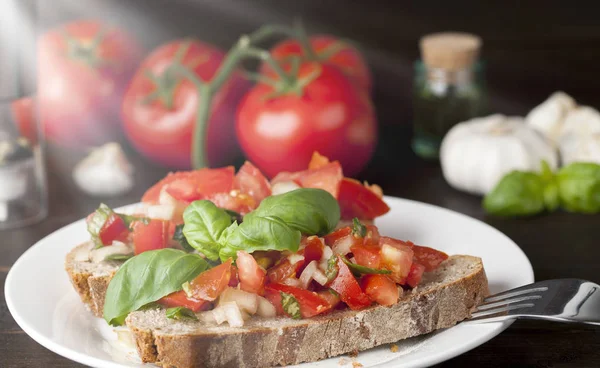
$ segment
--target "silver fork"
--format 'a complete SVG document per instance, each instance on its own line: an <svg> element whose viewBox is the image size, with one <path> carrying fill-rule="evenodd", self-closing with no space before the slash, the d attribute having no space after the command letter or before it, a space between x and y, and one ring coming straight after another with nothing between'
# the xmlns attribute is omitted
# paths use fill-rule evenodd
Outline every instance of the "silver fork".
<svg viewBox="0 0 600 368"><path fill-rule="evenodd" d="M543 281L527 285L499 293L485 298L482 304L476 307L470 318L462 323L475 323L503 321L509 319L539 319L563 322L575 322L596 325L600 325L600 285L588 281L577 279L557 279Z"/></svg>

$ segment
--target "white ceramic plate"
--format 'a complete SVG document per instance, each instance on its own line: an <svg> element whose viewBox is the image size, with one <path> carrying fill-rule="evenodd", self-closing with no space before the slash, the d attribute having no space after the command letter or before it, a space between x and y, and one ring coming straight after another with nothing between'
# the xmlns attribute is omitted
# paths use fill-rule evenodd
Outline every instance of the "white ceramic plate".
<svg viewBox="0 0 600 368"><path fill-rule="evenodd" d="M84 308L69 281L63 266L65 255L76 245L88 239L84 221L80 220L57 231L38 242L20 257L11 269L6 279L5 294L9 310L22 329L41 345L67 358L93 367L143 367L133 350L126 349L116 342L116 334L102 319L96 318ZM514 242L497 230L481 222L461 214L435 206L399 198L385 197L392 210L377 221L382 234L409 240L445 251L449 254L467 254L482 257L492 293L534 282L533 270L527 257ZM511 322L474 325L459 325L436 333L402 341L397 352L392 352L389 346L384 346L360 353L357 358L339 357L304 365L298 367L352 367L352 362L357 361L365 367L390 367L394 366L413 367L429 366L454 357L488 341L508 327Z"/></svg>

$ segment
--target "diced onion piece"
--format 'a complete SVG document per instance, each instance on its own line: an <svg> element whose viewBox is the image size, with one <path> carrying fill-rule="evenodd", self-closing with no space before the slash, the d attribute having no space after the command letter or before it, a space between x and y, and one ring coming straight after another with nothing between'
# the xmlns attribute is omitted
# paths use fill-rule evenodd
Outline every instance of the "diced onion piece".
<svg viewBox="0 0 600 368"><path fill-rule="evenodd" d="M210 310L212 311L209 311L198 313L196 315L200 321L204 322L205 323L217 323L215 315L214 310Z"/></svg>
<svg viewBox="0 0 600 368"><path fill-rule="evenodd" d="M219 306L226 303L233 302L241 309L239 310L246 312L250 314L256 314L258 306L258 301L257 299L258 295L234 288L228 287L223 292L220 296L218 303Z"/></svg>
<svg viewBox="0 0 600 368"><path fill-rule="evenodd" d="M299 280L295 278L289 277L280 282L283 284L296 287L301 287L301 284Z"/></svg>
<svg viewBox="0 0 600 368"><path fill-rule="evenodd" d="M350 249L353 244L353 240L351 236L348 236L336 242L333 246L332 250L334 254L339 255L345 255L351 252L351 249Z"/></svg>
<svg viewBox="0 0 600 368"><path fill-rule="evenodd" d="M258 315L262 317L275 317L276 315L276 309L266 298L259 296L257 296L258 303L257 314Z"/></svg>
<svg viewBox="0 0 600 368"><path fill-rule="evenodd" d="M310 283L313 278L313 274L317 271L317 262L315 261L311 261L305 268L299 278L300 284L302 288L307 289Z"/></svg>
<svg viewBox="0 0 600 368"><path fill-rule="evenodd" d="M226 321L227 321L231 327L241 327L244 325L244 321L241 310L235 302L226 302L213 309L212 312L218 325Z"/></svg>
<svg viewBox="0 0 600 368"><path fill-rule="evenodd" d="M176 206L171 204L163 204L159 205L155 205L149 206L146 210L147 216L152 219L159 219L168 221L172 220L176 213Z"/></svg>
<svg viewBox="0 0 600 368"><path fill-rule="evenodd" d="M322 258L321 256L321 261L327 261L333 256L333 252L331 248L332 247L326 246L323 249Z"/></svg>
<svg viewBox="0 0 600 368"><path fill-rule="evenodd" d="M91 250L89 259L90 257L91 262L95 263L99 263L105 260L107 257L117 255L133 255L133 248L127 244L118 242L121 244L114 244L110 246L105 246L97 249Z"/></svg>
<svg viewBox="0 0 600 368"><path fill-rule="evenodd" d="M328 280L326 276L321 270L317 269L314 273L313 275L313 279L318 283L323 286L325 286L326 283L327 285Z"/></svg>
<svg viewBox="0 0 600 368"><path fill-rule="evenodd" d="M304 260L304 256L299 254L295 254L295 253L288 256L288 259L291 265L293 265L299 262Z"/></svg>
<svg viewBox="0 0 600 368"><path fill-rule="evenodd" d="M276 195L281 194L292 191L296 189L299 189L300 187L299 185L292 181L281 181L283 182L278 182L273 185L271 189L272 195Z"/></svg>

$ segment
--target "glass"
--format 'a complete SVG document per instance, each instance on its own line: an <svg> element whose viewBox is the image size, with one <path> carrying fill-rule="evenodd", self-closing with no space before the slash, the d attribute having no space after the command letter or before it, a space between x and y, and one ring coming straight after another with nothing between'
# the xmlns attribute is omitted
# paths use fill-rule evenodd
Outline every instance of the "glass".
<svg viewBox="0 0 600 368"><path fill-rule="evenodd" d="M484 75L482 62L475 63L472 67L455 71L449 71L444 69L430 68L420 60L415 63L415 73L413 97L413 126L414 130L412 144L413 151L419 156L425 159L438 159L441 140L455 124L486 114L487 100Z"/></svg>
<svg viewBox="0 0 600 368"><path fill-rule="evenodd" d="M38 123L35 99L35 70L34 66L35 34L34 24L35 14L31 12L31 3L10 0L4 4L0 17L0 229L12 228L27 225L45 218L47 214L47 192L44 159L44 138ZM29 17L25 18L25 11ZM25 23L22 19L29 19Z"/></svg>

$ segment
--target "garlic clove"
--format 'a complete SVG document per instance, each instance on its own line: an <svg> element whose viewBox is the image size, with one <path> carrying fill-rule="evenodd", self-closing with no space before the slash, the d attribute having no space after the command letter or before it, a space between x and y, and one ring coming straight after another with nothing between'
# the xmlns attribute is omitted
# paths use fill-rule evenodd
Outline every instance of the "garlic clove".
<svg viewBox="0 0 600 368"><path fill-rule="evenodd" d="M600 164L600 133L586 135L571 133L562 136L559 142L562 164L567 165L574 162L592 162Z"/></svg>
<svg viewBox="0 0 600 368"><path fill-rule="evenodd" d="M542 103L531 110L527 115L525 119L528 124L551 140L554 145L557 141L559 136L564 122L565 116L572 110L576 108L576 102L572 97L561 91L557 91L550 96Z"/></svg>
<svg viewBox="0 0 600 368"><path fill-rule="evenodd" d="M78 187L86 193L95 196L113 196L126 193L133 187L133 168L127 159L119 144L115 143L108 143L94 150L75 167L73 171L73 178Z"/></svg>

